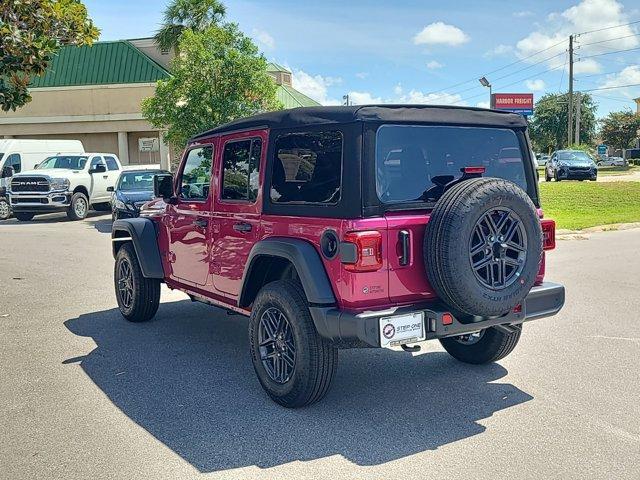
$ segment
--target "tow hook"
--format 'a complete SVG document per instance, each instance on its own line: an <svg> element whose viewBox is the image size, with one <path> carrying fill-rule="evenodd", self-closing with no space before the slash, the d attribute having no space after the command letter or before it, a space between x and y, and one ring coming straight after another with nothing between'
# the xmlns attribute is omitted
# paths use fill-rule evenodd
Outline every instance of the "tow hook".
<svg viewBox="0 0 640 480"><path fill-rule="evenodd" d="M401 347L405 352L408 352L413 353L418 352L421 350L421 346L417 345L411 346L404 344L402 344Z"/></svg>

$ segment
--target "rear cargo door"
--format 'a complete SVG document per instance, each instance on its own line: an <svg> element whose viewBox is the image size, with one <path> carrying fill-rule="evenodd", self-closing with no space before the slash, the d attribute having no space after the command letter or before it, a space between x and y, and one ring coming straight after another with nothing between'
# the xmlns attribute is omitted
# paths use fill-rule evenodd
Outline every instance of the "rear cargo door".
<svg viewBox="0 0 640 480"><path fill-rule="evenodd" d="M392 303L399 303L418 300L427 300L436 296L427 279L423 256L423 249L424 233L429 217L426 211L419 213L413 212L407 213L387 213L386 217L388 225L387 234L387 252L389 283L389 295Z"/></svg>

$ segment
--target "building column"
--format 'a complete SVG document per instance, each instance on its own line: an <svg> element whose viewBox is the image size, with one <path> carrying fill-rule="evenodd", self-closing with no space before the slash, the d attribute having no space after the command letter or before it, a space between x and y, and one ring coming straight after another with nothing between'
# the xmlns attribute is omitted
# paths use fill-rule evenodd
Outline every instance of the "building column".
<svg viewBox="0 0 640 480"><path fill-rule="evenodd" d="M129 161L128 138L128 132L118 132L118 155L120 160L123 165L129 165Z"/></svg>
<svg viewBox="0 0 640 480"><path fill-rule="evenodd" d="M160 166L161 169L170 170L170 162L169 149L168 145L165 140L164 131L159 131L159 144Z"/></svg>

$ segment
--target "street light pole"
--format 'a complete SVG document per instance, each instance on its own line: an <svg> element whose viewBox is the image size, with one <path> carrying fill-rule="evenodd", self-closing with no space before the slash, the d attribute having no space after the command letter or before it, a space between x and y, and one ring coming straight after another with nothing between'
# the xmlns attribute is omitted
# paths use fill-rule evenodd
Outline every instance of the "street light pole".
<svg viewBox="0 0 640 480"><path fill-rule="evenodd" d="M490 96L490 100L489 104L490 108L493 108L492 94L492 86L491 84L486 77L482 76L479 80L480 84L485 87L488 87L489 89Z"/></svg>

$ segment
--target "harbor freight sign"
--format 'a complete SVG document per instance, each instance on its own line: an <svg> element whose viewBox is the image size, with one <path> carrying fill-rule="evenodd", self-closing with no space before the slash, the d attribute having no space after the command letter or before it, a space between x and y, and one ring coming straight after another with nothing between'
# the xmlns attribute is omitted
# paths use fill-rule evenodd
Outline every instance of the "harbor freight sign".
<svg viewBox="0 0 640 480"><path fill-rule="evenodd" d="M497 93L493 95L492 101L494 109L507 111L528 116L533 114L533 94L529 93Z"/></svg>

